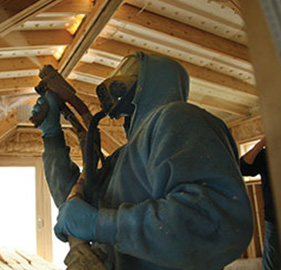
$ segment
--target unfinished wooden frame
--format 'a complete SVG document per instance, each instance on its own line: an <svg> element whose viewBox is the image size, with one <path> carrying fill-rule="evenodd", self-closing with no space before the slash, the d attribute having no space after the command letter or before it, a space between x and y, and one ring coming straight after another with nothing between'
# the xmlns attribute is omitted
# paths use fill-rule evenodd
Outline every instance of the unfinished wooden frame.
<svg viewBox="0 0 281 270"><path fill-rule="evenodd" d="M244 1L240 1L242 9L242 14L246 24L249 41L250 52L254 67L257 83L258 92L260 97L262 108L263 120L268 149L269 155L269 163L272 181L274 197L277 211L277 218L279 226L279 232L281 235L281 183L280 179L281 171L280 161L281 157L281 126L280 122L281 108L281 61L277 47L281 45L275 43L272 35L273 30L270 26L268 18L272 15L270 13L266 18L265 11L261 5L261 1L257 0L250 0ZM278 0L267 0L265 4L269 6L274 4ZM271 19L274 19L274 13L273 15ZM281 12L281 10L276 12Z"/></svg>

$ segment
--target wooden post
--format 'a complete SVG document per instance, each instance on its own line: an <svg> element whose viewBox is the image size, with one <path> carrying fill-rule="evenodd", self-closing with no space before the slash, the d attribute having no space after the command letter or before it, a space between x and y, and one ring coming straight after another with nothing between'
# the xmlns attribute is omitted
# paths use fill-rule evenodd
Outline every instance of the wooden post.
<svg viewBox="0 0 281 270"><path fill-rule="evenodd" d="M280 42L276 42L281 34L280 18L278 14L281 13L279 0L241 0L240 3L242 10L242 15L245 22L248 35L250 53L255 71L257 85L262 107L263 121L269 155L269 164L272 181L274 197L277 211L277 219L279 226L279 234L281 235L281 168L280 164L281 156L281 123L280 119L281 111L281 48Z"/></svg>

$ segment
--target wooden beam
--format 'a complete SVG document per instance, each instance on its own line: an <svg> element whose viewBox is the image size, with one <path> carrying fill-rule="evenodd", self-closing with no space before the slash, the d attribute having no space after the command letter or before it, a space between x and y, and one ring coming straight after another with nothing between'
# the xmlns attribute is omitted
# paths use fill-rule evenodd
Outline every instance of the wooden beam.
<svg viewBox="0 0 281 270"><path fill-rule="evenodd" d="M43 30L39 31L16 31L11 33L7 35L3 38L0 38L0 49L8 49L12 47L15 51L17 48L35 46L64 46L70 44L72 40L72 36L68 31L64 30Z"/></svg>
<svg viewBox="0 0 281 270"><path fill-rule="evenodd" d="M179 62L184 66L191 77L207 83L214 86L212 87L221 89L222 86L230 89L234 91L238 94L243 95L247 97L257 97L257 93L255 87L247 83L230 76L220 73L204 67L196 66L196 65L175 59L175 60ZM95 43L91 47L92 49L97 50L104 51L121 56L125 56L133 53L137 51L143 51L147 53L153 52L145 49L116 41L103 38L98 38Z"/></svg>
<svg viewBox="0 0 281 270"><path fill-rule="evenodd" d="M1 1L0 18L0 38L7 34L13 30L18 26L32 17L39 13L40 13L54 5L60 2L62 0L21 0L17 3L14 1Z"/></svg>
<svg viewBox="0 0 281 270"><path fill-rule="evenodd" d="M82 23L77 32L73 40L73 41L64 53L60 61L58 69L62 76L67 77L74 68L86 51L94 41L107 23L114 14L123 1L124 0L117 0L113 1L107 0L99 0L93 8L91 12Z"/></svg>
<svg viewBox="0 0 281 270"><path fill-rule="evenodd" d="M219 55L226 56L233 59L238 60L249 63L250 62L247 47L238 43L231 41L196 28L182 23L174 20L168 19L162 16L146 11L141 10L135 7L128 4L124 4L118 11L115 15L114 18L126 23L130 23L167 35L167 38L171 37L176 38L187 41L193 44L211 52Z"/></svg>
<svg viewBox="0 0 281 270"><path fill-rule="evenodd" d="M281 36L280 25L280 19L278 15L281 11L279 0L270 0L264 1L252 0L244 1L240 1L242 9L242 13L246 26L249 42L250 53L252 58L256 76L258 90L260 95L268 153L268 157L273 195L277 211L276 211L279 230L279 235L281 235L281 183L280 179L281 171L280 161L281 157L281 125L280 121L281 109L281 64L280 43L275 42Z"/></svg>
<svg viewBox="0 0 281 270"><path fill-rule="evenodd" d="M57 66L57 60L52 56L37 56L36 59L37 59L36 63L30 59L26 57L15 58L11 58L7 59L7 58L0 59L0 72L7 72L17 70L15 71L30 70L37 69L43 67L44 65L51 64L55 69ZM40 67L38 67L37 62L41 63L40 64Z"/></svg>

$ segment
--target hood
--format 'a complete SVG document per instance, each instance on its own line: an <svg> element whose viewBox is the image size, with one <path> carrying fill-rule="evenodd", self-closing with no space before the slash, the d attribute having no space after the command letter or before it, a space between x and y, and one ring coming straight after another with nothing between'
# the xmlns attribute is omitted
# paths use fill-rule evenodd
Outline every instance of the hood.
<svg viewBox="0 0 281 270"><path fill-rule="evenodd" d="M133 102L135 106L135 110L130 123L130 127L127 133L127 138L130 139L142 125L149 115L164 105L174 101L187 101L189 90L189 77L184 67L177 62L167 57L156 55L149 55L142 52L133 53L138 57L140 62L139 75L136 92Z"/></svg>

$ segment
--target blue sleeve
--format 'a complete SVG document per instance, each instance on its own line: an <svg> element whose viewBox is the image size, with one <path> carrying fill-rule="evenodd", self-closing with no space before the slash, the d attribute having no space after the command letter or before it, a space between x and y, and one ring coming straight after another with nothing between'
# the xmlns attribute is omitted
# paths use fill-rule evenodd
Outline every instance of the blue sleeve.
<svg viewBox="0 0 281 270"><path fill-rule="evenodd" d="M163 197L156 200L150 199L137 204L127 203L122 203L117 210L104 210L99 212L96 230L98 240L113 243L118 251L162 266L180 269L219 269L239 256L247 247L252 236L252 219L251 210L244 183L241 176L237 157L234 152L228 131L222 122L203 111L190 106L184 105L180 106L171 106L160 113L150 138L147 138L148 148L147 173L154 196L164 193Z"/></svg>
<svg viewBox="0 0 281 270"><path fill-rule="evenodd" d="M80 174L79 168L76 164L71 161L69 154L70 149L66 146L63 133L56 136L45 138L43 136L44 146L43 160L45 176L53 199L58 208L66 199L71 189L76 182Z"/></svg>

